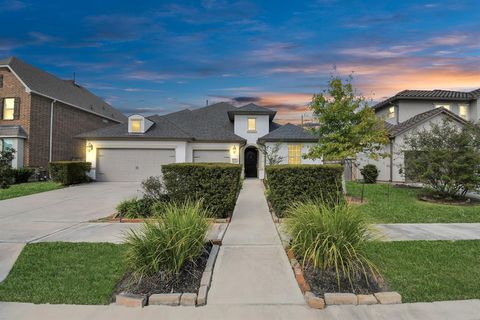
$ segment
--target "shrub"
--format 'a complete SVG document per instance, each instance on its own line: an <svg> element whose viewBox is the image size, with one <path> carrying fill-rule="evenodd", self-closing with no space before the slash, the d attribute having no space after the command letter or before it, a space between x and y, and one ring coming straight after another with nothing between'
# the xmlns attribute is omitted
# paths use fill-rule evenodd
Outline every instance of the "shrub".
<svg viewBox="0 0 480 320"><path fill-rule="evenodd" d="M430 128L413 132L405 137L405 145L401 148L405 150L405 167L401 169L407 179L423 183L442 198L453 198L459 195L465 196L469 190L480 190L480 125L465 124L463 128L448 120L444 120L441 124L431 123Z"/></svg>
<svg viewBox="0 0 480 320"><path fill-rule="evenodd" d="M151 212L150 207L151 209L152 202L145 199L132 198L134 199L125 200L120 203L116 208L117 212L117 217L133 219L138 218L142 218L150 216Z"/></svg>
<svg viewBox="0 0 480 320"><path fill-rule="evenodd" d="M364 182L367 183L376 183L379 173L379 172L376 166L372 164L368 164L364 166L360 171L363 177Z"/></svg>
<svg viewBox="0 0 480 320"><path fill-rule="evenodd" d="M145 222L139 231L132 230L128 233L126 238L127 252L127 262L132 272L135 279L139 280L143 277L156 273L161 272L167 277L172 277L178 274L186 262L193 261L200 256L205 245L205 239L209 226L206 212L200 202L192 202L188 201L182 204L174 203L168 203L164 204L164 211L161 219Z"/></svg>
<svg viewBox="0 0 480 320"><path fill-rule="evenodd" d="M162 166L163 177L168 197L172 201L181 203L189 199L196 200L202 200L214 217L226 217L233 211L240 186L241 166L233 164L213 163L177 163Z"/></svg>
<svg viewBox="0 0 480 320"><path fill-rule="evenodd" d="M12 171L11 164L14 158L15 150L13 149L8 149L3 151L2 152L0 148L0 188L3 189L8 189L11 184L13 179L12 178Z"/></svg>
<svg viewBox="0 0 480 320"><path fill-rule="evenodd" d="M142 181L142 187L145 200L146 199L153 202L165 202L168 198L166 194L165 188L161 177L157 176L152 176Z"/></svg>
<svg viewBox="0 0 480 320"><path fill-rule="evenodd" d="M18 184L20 183L24 183L28 182L30 178L34 173L34 169L25 167L22 168L12 169L12 174L14 179L14 183Z"/></svg>
<svg viewBox="0 0 480 320"><path fill-rule="evenodd" d="M332 207L317 201L309 201L304 203L296 202L287 209L286 229L292 238L291 243L291 248L297 256L300 256L304 264L309 263L322 270L333 270L336 275L338 285L340 288L341 279L347 279L353 290L354 286L352 279L356 279L360 274L368 280L372 276L376 277L378 273L377 269L366 256L365 251L366 242L371 239L369 226L363 215L355 212L344 202Z"/></svg>
<svg viewBox="0 0 480 320"><path fill-rule="evenodd" d="M266 166L268 193L268 197L275 212L278 216L283 216L284 212L289 205L296 201L306 201L319 198L327 202L336 203L343 198L341 184L343 171L343 167L339 165L276 165L276 166Z"/></svg>
<svg viewBox="0 0 480 320"><path fill-rule="evenodd" d="M68 185L86 182L89 181L89 177L87 175L91 168L91 162L75 161L56 161L49 163L49 173L53 181L60 183L63 185Z"/></svg>

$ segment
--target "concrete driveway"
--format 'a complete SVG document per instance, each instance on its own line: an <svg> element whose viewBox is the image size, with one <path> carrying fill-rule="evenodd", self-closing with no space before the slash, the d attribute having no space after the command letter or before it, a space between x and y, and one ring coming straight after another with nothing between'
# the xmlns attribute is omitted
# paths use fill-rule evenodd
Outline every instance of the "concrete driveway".
<svg viewBox="0 0 480 320"><path fill-rule="evenodd" d="M117 183L98 182L96 183L84 184L32 195L0 201L0 243L25 243L35 241L75 226L82 222L107 216L112 214L117 204L122 200L139 194L140 185L136 183Z"/></svg>

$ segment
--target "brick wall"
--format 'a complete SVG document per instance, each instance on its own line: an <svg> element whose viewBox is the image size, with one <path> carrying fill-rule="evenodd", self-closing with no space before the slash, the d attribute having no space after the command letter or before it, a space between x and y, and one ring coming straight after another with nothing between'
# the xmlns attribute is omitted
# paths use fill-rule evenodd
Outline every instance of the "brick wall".
<svg viewBox="0 0 480 320"><path fill-rule="evenodd" d="M31 99L30 95L26 92L24 87L14 74L11 73L9 69L5 68L0 68L0 73L3 77L3 86L0 90L0 98L13 98L17 97L20 98L20 116L18 120L2 120L0 116L0 125L21 125L28 135L30 130L30 107ZM24 164L28 166L29 148L29 142L28 140L25 141L24 160Z"/></svg>
<svg viewBox="0 0 480 320"><path fill-rule="evenodd" d="M0 120L0 125L21 125L27 133L28 137L25 141L24 156L24 166L36 166L47 167L49 159L50 123L50 109L52 100L33 93L29 94L19 80L7 68L0 68L0 74L3 75L3 88L0 88L0 98L20 97L20 118L17 120ZM85 141L74 138L78 134L112 125L117 123L112 121L64 104L56 102L54 106L53 151L52 156L54 160L60 160L85 159Z"/></svg>

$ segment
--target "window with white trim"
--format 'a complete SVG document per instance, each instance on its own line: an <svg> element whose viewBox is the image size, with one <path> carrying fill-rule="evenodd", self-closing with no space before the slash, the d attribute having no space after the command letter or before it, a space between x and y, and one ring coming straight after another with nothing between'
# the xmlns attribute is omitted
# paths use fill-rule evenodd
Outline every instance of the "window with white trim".
<svg viewBox="0 0 480 320"><path fill-rule="evenodd" d="M459 105L459 116L464 119L467 120L468 120L468 105Z"/></svg>
<svg viewBox="0 0 480 320"><path fill-rule="evenodd" d="M396 117L395 106L390 106L388 110L388 119L392 119Z"/></svg>
<svg viewBox="0 0 480 320"><path fill-rule="evenodd" d="M140 119L132 119L130 120L131 124L131 132L134 133L141 133L141 124L142 120Z"/></svg>
<svg viewBox="0 0 480 320"><path fill-rule="evenodd" d="M248 118L247 121L247 131L251 132L255 132L256 130L256 118Z"/></svg>
<svg viewBox="0 0 480 320"><path fill-rule="evenodd" d="M442 107L448 110L450 110L450 105L448 104L435 104L435 108L440 108Z"/></svg>
<svg viewBox="0 0 480 320"><path fill-rule="evenodd" d="M301 160L302 146L301 144L289 144L288 147L288 164L301 164Z"/></svg>
<svg viewBox="0 0 480 320"><path fill-rule="evenodd" d="M2 119L5 120L12 120L14 119L15 107L15 98L6 98L4 99L3 108L3 112Z"/></svg>

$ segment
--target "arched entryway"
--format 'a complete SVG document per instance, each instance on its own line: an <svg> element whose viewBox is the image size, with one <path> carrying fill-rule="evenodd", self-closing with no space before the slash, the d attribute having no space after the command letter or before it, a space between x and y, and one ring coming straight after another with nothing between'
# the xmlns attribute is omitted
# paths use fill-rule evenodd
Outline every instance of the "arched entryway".
<svg viewBox="0 0 480 320"><path fill-rule="evenodd" d="M244 154L244 165L245 177L250 178L257 178L258 176L258 150L256 147L250 146L245 149Z"/></svg>

